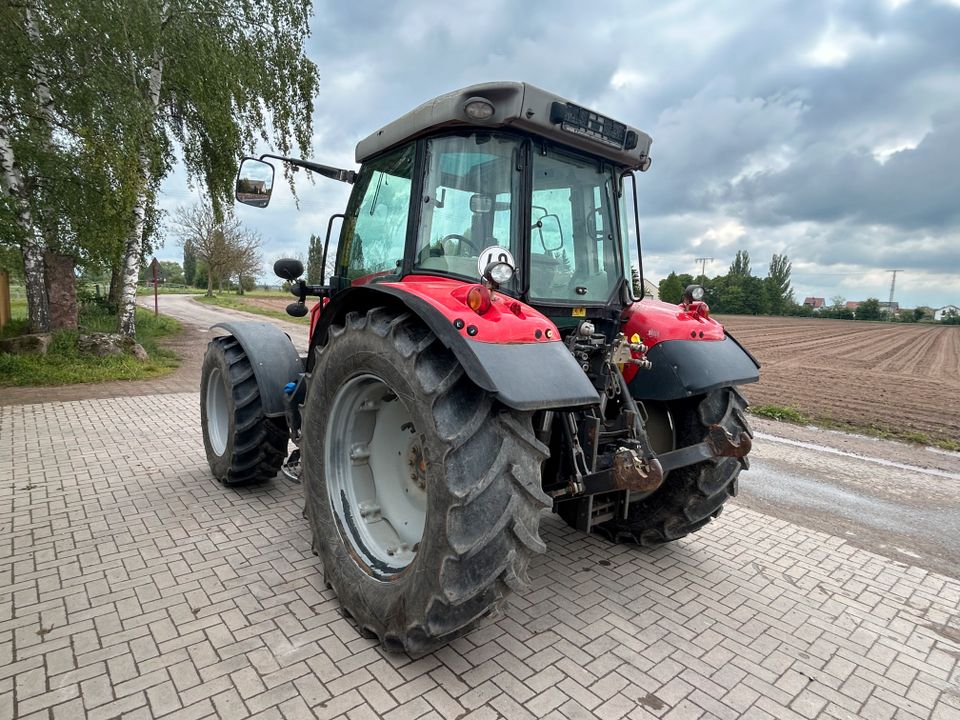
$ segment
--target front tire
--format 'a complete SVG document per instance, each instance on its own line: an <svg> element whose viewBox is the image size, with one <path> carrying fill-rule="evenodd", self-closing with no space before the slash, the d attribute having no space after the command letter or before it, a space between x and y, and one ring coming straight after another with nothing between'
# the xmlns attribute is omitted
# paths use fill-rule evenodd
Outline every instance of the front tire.
<svg viewBox="0 0 960 720"><path fill-rule="evenodd" d="M234 336L217 337L209 343L203 360L200 391L201 421L204 445L208 463L214 476L225 485L234 486L266 481L276 476L285 457L288 443L288 431L285 418L267 418L263 412L259 387L250 361L238 340Z"/></svg>
<svg viewBox="0 0 960 720"><path fill-rule="evenodd" d="M332 325L326 345L318 348L305 401L302 452L306 510L325 575L344 608L365 633L378 637L386 649L420 657L468 631L482 618L501 605L510 590L521 590L528 584L527 567L533 555L546 551L538 533L541 510L551 504L540 488L540 464L548 452L532 432L531 415L506 409L473 383L453 355L419 319L406 312L377 308L364 314L349 312L343 325Z"/></svg>
<svg viewBox="0 0 960 720"><path fill-rule="evenodd" d="M699 530L721 514L725 502L737 493L737 482L740 471L749 467L747 458L716 457L692 465L672 470L666 477L662 486L650 496L630 504L627 520L611 520L596 526L596 532L615 542L654 546L679 539ZM746 399L735 387L725 387L697 397L668 404L675 425L676 447L681 448L704 441L710 425L719 424L738 442L742 433L752 438L752 433L745 415Z"/></svg>

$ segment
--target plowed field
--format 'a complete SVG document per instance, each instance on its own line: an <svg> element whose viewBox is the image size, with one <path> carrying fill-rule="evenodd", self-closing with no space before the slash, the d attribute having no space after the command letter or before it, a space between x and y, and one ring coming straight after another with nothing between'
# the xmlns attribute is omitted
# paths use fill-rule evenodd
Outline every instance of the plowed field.
<svg viewBox="0 0 960 720"><path fill-rule="evenodd" d="M760 383L745 388L749 400L756 405L793 406L806 415L861 426L871 426L896 433L924 433L932 439L960 440L960 326L871 323L821 319L724 316L718 318L737 339L755 355L762 365Z"/></svg>

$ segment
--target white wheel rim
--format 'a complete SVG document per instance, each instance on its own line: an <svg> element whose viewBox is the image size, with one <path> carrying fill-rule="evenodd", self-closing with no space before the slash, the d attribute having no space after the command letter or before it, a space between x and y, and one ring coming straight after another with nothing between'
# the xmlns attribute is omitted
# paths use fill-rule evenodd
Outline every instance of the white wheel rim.
<svg viewBox="0 0 960 720"><path fill-rule="evenodd" d="M219 368L213 368L208 376L206 398L206 423L208 438L212 449L217 456L222 456L226 449L227 439L229 435L229 418L225 384Z"/></svg>
<svg viewBox="0 0 960 720"><path fill-rule="evenodd" d="M324 446L324 461L328 497L342 535L359 566L375 578L386 579L407 567L415 558L424 530L427 505L426 472L427 462L422 450L422 442L406 406L383 380L370 373L350 378L338 391L332 403Z"/></svg>

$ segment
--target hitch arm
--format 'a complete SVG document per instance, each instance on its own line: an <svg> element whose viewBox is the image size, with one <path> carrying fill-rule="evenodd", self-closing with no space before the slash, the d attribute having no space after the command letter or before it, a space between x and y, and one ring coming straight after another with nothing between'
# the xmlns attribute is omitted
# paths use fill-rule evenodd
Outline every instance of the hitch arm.
<svg viewBox="0 0 960 720"><path fill-rule="evenodd" d="M664 473L670 470L690 465L716 457L728 457L743 458L748 454L752 446L752 442L748 434L742 434L737 441L720 425L713 425L709 428L707 438L703 442L683 448L658 455L659 460Z"/></svg>

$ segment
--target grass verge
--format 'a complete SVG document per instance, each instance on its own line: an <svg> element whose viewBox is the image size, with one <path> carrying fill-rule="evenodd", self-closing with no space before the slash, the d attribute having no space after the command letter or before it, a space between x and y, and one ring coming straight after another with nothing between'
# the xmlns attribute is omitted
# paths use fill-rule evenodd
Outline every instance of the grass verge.
<svg viewBox="0 0 960 720"><path fill-rule="evenodd" d="M153 378L167 374L179 365L179 360L173 352L159 346L159 340L179 331L180 323L172 318L161 316L137 308L137 340L148 353L150 360L143 363L128 355L102 358L78 352L76 344L79 331L57 331L54 335L46 355L19 355L0 353L0 386L48 386L116 380L132 380ZM116 332L116 316L95 306L86 306L81 311L79 321L82 332ZM25 332L26 320L17 315L25 315L25 303L14 303L13 312L15 318L2 333L7 337Z"/></svg>
<svg viewBox="0 0 960 720"><path fill-rule="evenodd" d="M855 424L837 420L823 416L810 416L791 406L767 405L750 406L749 411L752 415L800 425L815 425L823 428L864 435L881 439L894 440L920 445L931 446L950 451L960 452L960 441L948 438L933 438L922 432L907 430L896 430L872 424Z"/></svg>
<svg viewBox="0 0 960 720"><path fill-rule="evenodd" d="M309 325L310 319L309 314L299 318L288 315L286 311L263 307L251 301L257 297L268 298L289 298L290 303L296 299L288 293L268 292L262 293L249 293L243 296L232 294L223 294L211 296L199 296L194 299L207 304L229 309L233 309L283 320L289 322Z"/></svg>

